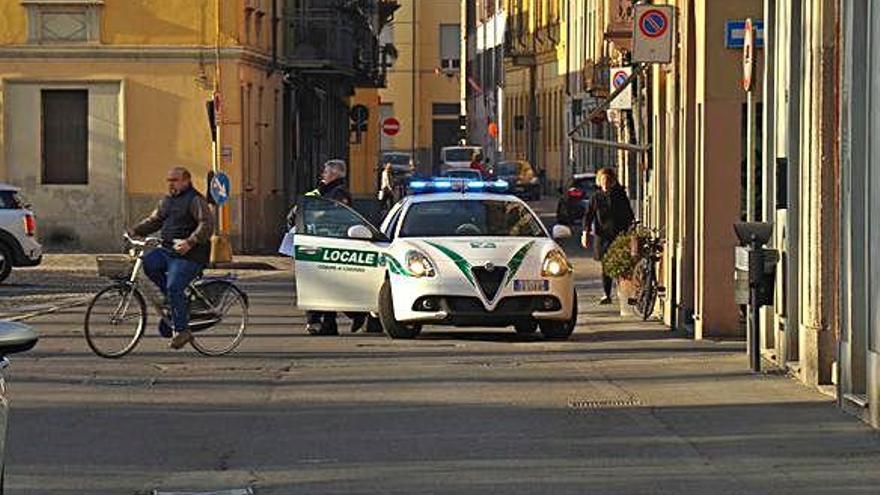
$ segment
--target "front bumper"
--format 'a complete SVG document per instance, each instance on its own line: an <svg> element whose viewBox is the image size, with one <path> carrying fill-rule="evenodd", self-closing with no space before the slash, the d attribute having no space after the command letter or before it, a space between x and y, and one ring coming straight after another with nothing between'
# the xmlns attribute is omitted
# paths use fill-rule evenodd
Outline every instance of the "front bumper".
<svg viewBox="0 0 880 495"><path fill-rule="evenodd" d="M514 292L511 284L500 290L494 301L487 301L474 286L456 280L418 279L392 276L392 285L395 319L402 322L467 326L508 326L526 319L551 320L566 320L571 317L574 289L572 275L549 279L549 291ZM427 299L431 302L428 308L423 305Z"/></svg>

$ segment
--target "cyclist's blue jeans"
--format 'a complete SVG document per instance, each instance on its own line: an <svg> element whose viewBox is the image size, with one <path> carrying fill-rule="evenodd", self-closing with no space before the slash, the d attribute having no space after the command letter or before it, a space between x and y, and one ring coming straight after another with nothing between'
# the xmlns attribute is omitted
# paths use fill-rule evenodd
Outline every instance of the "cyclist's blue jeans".
<svg viewBox="0 0 880 495"><path fill-rule="evenodd" d="M158 248L143 257L145 273L160 289L166 297L171 308L171 315L175 331L179 332L187 329L189 317L188 302L185 295L185 290L189 283L194 280L203 268L201 264L184 258L164 248Z"/></svg>

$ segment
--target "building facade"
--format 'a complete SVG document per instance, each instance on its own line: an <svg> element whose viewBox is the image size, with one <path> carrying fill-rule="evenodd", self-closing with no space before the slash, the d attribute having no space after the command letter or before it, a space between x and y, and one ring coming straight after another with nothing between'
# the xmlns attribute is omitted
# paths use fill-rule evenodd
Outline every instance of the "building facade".
<svg viewBox="0 0 880 495"><path fill-rule="evenodd" d="M166 1L147 4L114 0L15 0L0 4L0 93L2 100L0 155L0 179L21 187L40 217L41 239L49 246L99 250L116 250L125 227L149 211L165 192L164 175L169 167L180 164L192 170L197 187L204 191L206 174L212 169L212 137L205 104L216 93L220 95L218 169L228 174L233 184L228 207L224 208L224 228L237 250L260 250L275 242L285 200L278 186L282 174L280 156L282 81L279 66L278 3L273 0Z"/></svg>

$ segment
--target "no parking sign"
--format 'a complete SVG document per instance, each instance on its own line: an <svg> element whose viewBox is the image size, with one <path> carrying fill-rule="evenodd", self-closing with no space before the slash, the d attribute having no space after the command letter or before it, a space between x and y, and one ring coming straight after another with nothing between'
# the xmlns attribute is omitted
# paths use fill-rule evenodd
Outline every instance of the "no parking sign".
<svg viewBox="0 0 880 495"><path fill-rule="evenodd" d="M631 67L612 67L610 70L610 95L624 84L631 74ZM624 90L610 102L609 109L622 109L627 110L632 108L632 92L631 87Z"/></svg>
<svg viewBox="0 0 880 495"><path fill-rule="evenodd" d="M671 63L674 29L674 8L670 6L636 5L634 9L633 44L632 59L633 63Z"/></svg>

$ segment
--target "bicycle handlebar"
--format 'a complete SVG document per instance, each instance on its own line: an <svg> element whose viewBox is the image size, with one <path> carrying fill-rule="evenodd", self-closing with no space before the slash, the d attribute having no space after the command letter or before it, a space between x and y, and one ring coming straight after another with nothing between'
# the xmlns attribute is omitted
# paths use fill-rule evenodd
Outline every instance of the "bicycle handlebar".
<svg viewBox="0 0 880 495"><path fill-rule="evenodd" d="M155 237L148 237L143 240L139 240L131 237L127 232L123 234L125 240L131 245L135 247L143 247L141 248L156 247L161 245L162 239Z"/></svg>

